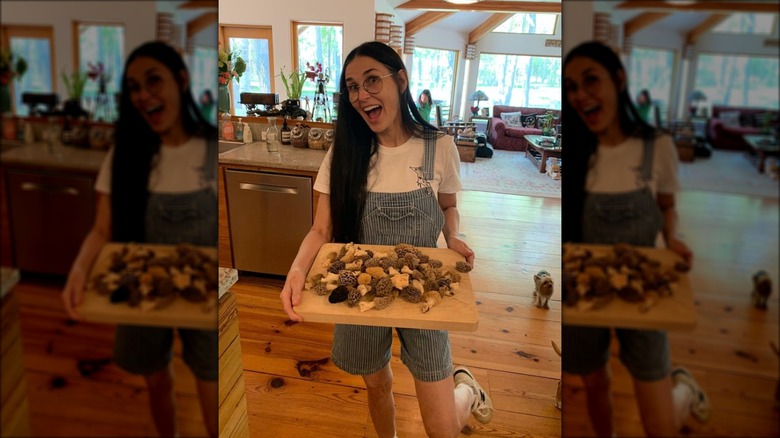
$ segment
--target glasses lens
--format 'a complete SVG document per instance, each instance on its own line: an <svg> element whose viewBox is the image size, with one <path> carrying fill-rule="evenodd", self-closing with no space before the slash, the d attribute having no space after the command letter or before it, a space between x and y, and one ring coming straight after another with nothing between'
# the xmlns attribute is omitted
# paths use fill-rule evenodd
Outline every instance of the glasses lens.
<svg viewBox="0 0 780 438"><path fill-rule="evenodd" d="M382 79L377 76L373 76L366 79L364 83L364 88L371 94L376 94L380 92L382 88Z"/></svg>

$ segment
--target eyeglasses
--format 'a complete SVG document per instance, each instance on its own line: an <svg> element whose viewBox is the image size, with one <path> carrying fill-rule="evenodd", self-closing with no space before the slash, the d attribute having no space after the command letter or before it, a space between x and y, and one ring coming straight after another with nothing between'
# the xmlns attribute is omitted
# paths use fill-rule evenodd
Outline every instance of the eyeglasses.
<svg viewBox="0 0 780 438"><path fill-rule="evenodd" d="M143 83L131 79L127 80L126 85L127 90L130 95L140 93L142 89L146 89L147 93L155 95L159 94L162 88L164 81L162 77L158 75L150 75L143 80Z"/></svg>
<svg viewBox="0 0 780 438"><path fill-rule="evenodd" d="M363 82L362 87L364 90L370 94L376 94L382 91L382 87L383 79L397 73L393 72L382 76L370 76ZM350 102L355 102L359 96L360 88L357 84L353 83L347 86L348 95Z"/></svg>

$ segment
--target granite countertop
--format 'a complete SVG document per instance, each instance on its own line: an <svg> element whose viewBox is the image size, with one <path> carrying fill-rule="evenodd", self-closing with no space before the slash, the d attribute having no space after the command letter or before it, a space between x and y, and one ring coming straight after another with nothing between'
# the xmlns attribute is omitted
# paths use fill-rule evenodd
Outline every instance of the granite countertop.
<svg viewBox="0 0 780 438"><path fill-rule="evenodd" d="M263 167L314 172L318 172L326 153L326 150L317 150L305 148L295 148L289 145L280 145L280 151L276 153L267 152L266 142L259 141L244 145L219 154L219 163L228 165L232 164Z"/></svg>
<svg viewBox="0 0 780 438"><path fill-rule="evenodd" d="M48 167L98 172L107 153L105 150L84 149L57 144L49 145L44 142L37 142L13 148L2 153L1 157L4 165L13 164L21 164L31 166Z"/></svg>
<svg viewBox="0 0 780 438"><path fill-rule="evenodd" d="M0 299L6 295L19 281L19 273L18 269L7 267L0 267Z"/></svg>
<svg viewBox="0 0 780 438"><path fill-rule="evenodd" d="M238 278L238 271L235 269L219 267L218 270L218 297L220 298L237 282Z"/></svg>

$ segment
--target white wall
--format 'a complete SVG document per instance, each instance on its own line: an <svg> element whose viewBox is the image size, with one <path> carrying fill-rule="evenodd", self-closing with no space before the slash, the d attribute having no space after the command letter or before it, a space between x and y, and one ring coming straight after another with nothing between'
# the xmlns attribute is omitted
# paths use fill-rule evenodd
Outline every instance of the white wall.
<svg viewBox="0 0 780 438"><path fill-rule="evenodd" d="M155 38L156 22L156 2L146 1L108 1L104 2L90 1L56 1L16 2L2 1L0 7L3 25L49 25L53 27L56 77L55 92L63 96L65 88L61 78L61 71L70 72L74 70L73 27L73 21L92 21L104 23L117 23L124 24L125 34L125 48L126 54L138 45Z"/></svg>
<svg viewBox="0 0 780 438"><path fill-rule="evenodd" d="M343 58L354 48L364 42L374 40L374 25L375 21L374 2L362 0L358 1L332 0L297 0L288 4L277 1L269 8L270 1L242 0L219 0L219 23L226 25L251 25L272 27L274 69L276 73L273 83L273 91L280 94L280 99L284 99L284 86L278 74L280 68L285 67L285 72L289 72L292 65L292 21L312 21L344 24Z"/></svg>

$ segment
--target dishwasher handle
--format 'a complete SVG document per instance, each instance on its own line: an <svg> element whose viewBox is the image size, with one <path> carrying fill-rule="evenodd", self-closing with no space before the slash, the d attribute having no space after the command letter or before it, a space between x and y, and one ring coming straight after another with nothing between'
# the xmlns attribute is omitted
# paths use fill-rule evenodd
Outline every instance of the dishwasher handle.
<svg viewBox="0 0 780 438"><path fill-rule="evenodd" d="M21 184L22 190L27 191L39 191L44 192L57 193L76 196L80 194L78 188L63 186L47 184L42 184L31 182L25 182Z"/></svg>
<svg viewBox="0 0 780 438"><path fill-rule="evenodd" d="M299 192L298 188L292 187L288 187L265 184L239 183L239 188L242 190L248 190L266 192L273 193L288 194L297 195Z"/></svg>

